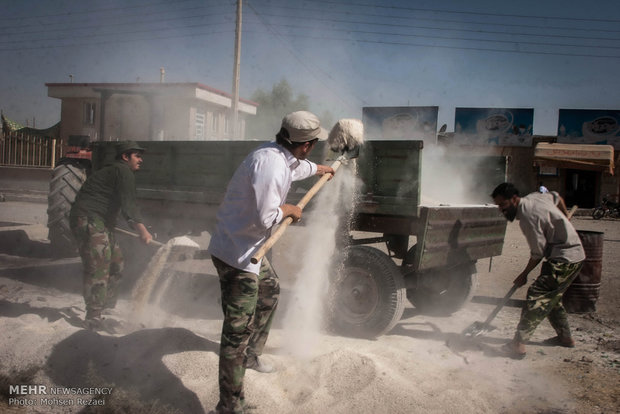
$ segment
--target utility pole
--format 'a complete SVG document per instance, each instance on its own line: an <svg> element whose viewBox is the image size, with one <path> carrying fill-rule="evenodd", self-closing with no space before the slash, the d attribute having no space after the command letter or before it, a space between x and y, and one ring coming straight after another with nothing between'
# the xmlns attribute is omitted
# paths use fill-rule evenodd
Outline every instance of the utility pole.
<svg viewBox="0 0 620 414"><path fill-rule="evenodd" d="M233 139L238 139L237 134L239 133L238 122L239 91L240 71L241 36L242 16L242 0L237 0L236 26L235 39L234 67L233 70L233 85L232 92L233 90L232 113L232 129Z"/></svg>

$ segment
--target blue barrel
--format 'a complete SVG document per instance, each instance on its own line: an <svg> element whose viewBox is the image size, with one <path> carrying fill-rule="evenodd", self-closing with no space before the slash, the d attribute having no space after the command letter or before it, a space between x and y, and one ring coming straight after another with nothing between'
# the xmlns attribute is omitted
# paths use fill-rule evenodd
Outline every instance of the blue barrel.
<svg viewBox="0 0 620 414"><path fill-rule="evenodd" d="M563 304L567 312L572 313L590 313L596 311L596 303L599 297L601 282L603 247L603 232L577 230L578 234L580 238L585 252L586 258L579 274L563 295Z"/></svg>

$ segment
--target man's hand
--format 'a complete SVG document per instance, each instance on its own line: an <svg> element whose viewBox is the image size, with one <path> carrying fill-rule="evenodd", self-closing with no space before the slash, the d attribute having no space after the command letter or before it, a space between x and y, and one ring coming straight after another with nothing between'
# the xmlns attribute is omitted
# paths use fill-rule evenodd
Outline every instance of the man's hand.
<svg viewBox="0 0 620 414"><path fill-rule="evenodd" d="M139 223L135 223L135 228L138 232L143 243L147 244L147 245L152 241L153 237L151 234L144 225L145 224Z"/></svg>
<svg viewBox="0 0 620 414"><path fill-rule="evenodd" d="M284 204L279 208L282 210L283 214L283 218L290 217L293 219L293 222L297 222L301 220L302 214L302 209L299 207L295 205L288 204Z"/></svg>
<svg viewBox="0 0 620 414"><path fill-rule="evenodd" d="M317 175L321 176L329 173L332 176L328 179L331 179L335 173L334 169L332 167L323 165L317 165L317 171L316 175Z"/></svg>
<svg viewBox="0 0 620 414"><path fill-rule="evenodd" d="M513 284L517 285L519 288L527 283L527 277L532 270L541 262L542 258L536 258L530 257L530 258L525 268L521 273L513 282Z"/></svg>

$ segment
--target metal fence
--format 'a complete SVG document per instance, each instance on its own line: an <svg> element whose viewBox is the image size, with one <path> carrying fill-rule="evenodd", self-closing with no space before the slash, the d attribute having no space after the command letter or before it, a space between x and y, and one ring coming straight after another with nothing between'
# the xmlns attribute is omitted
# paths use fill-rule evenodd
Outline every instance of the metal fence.
<svg viewBox="0 0 620 414"><path fill-rule="evenodd" d="M57 159L61 158L62 152L62 141L52 138L26 134L17 132L2 133L0 141L0 165L7 166L53 168Z"/></svg>

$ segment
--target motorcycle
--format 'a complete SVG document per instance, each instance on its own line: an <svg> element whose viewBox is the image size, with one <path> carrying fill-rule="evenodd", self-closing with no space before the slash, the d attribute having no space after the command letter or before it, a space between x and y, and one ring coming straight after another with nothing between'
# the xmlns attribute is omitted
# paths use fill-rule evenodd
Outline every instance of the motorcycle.
<svg viewBox="0 0 620 414"><path fill-rule="evenodd" d="M612 201L605 197L603 197L601 205L595 208L592 213L592 217L596 220L600 219L604 217L615 218L620 218L620 203L616 203Z"/></svg>

